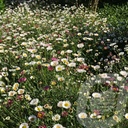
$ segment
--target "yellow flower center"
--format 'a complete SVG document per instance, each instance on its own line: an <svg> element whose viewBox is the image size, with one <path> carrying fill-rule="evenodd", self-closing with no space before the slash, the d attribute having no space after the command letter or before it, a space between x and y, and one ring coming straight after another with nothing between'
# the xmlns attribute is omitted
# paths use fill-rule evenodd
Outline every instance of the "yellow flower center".
<svg viewBox="0 0 128 128"><path fill-rule="evenodd" d="M81 118L85 118L85 115L83 114L82 113Z"/></svg>
<svg viewBox="0 0 128 128"><path fill-rule="evenodd" d="M63 104L67 107L70 105L67 103Z"/></svg>
<svg viewBox="0 0 128 128"><path fill-rule="evenodd" d="M27 128L27 126L25 125L21 128Z"/></svg>
<svg viewBox="0 0 128 128"><path fill-rule="evenodd" d="M55 127L58 128L62 128L59 126Z"/></svg>
<svg viewBox="0 0 128 128"><path fill-rule="evenodd" d="M61 70L63 69L60 67L58 67L59 72Z"/></svg>

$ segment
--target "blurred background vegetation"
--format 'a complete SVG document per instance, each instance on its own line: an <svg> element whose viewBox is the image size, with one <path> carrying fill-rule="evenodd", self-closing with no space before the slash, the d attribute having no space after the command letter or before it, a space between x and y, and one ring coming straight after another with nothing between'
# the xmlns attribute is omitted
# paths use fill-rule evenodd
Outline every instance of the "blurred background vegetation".
<svg viewBox="0 0 128 128"><path fill-rule="evenodd" d="M121 5L127 3L127 0L61 0L63 1L59 0L0 0L0 10L4 9L6 7L4 6L9 6L9 7L13 6L13 8L20 4L24 2L31 3L31 2L35 2L39 5L43 7L44 6L48 5L57 4L57 5L59 4L63 6L65 5L70 6L74 5L79 6L82 4L86 6L84 7L87 7L95 11L98 9L96 8L101 8L105 7L103 6L107 4L112 5Z"/></svg>

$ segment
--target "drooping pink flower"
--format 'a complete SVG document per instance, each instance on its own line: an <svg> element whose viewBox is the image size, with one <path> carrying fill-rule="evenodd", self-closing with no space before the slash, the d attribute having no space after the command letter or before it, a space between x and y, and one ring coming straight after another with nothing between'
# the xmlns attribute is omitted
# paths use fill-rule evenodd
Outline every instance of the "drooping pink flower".
<svg viewBox="0 0 128 128"><path fill-rule="evenodd" d="M46 91L50 89L50 86L45 86L44 89Z"/></svg>
<svg viewBox="0 0 128 128"><path fill-rule="evenodd" d="M61 52L62 51L57 51L57 54L60 54Z"/></svg>
<svg viewBox="0 0 128 128"><path fill-rule="evenodd" d="M51 66L49 66L48 69L50 71L54 70L55 69Z"/></svg>
<svg viewBox="0 0 128 128"><path fill-rule="evenodd" d="M100 111L98 110L94 110L94 113L97 115L101 114L100 113Z"/></svg>
<svg viewBox="0 0 128 128"><path fill-rule="evenodd" d="M42 66L40 65L38 65L37 68L39 70L41 70Z"/></svg>
<svg viewBox="0 0 128 128"><path fill-rule="evenodd" d="M9 107L13 104L13 100L11 99L9 99L7 103L7 107Z"/></svg>
<svg viewBox="0 0 128 128"><path fill-rule="evenodd" d="M24 75L25 73L24 69L23 71L20 72L21 75Z"/></svg>
<svg viewBox="0 0 128 128"><path fill-rule="evenodd" d="M17 81L20 83L24 82L28 79L26 77L22 77Z"/></svg>
<svg viewBox="0 0 128 128"><path fill-rule="evenodd" d="M52 57L51 60L54 61L58 61L58 58Z"/></svg>
<svg viewBox="0 0 128 128"><path fill-rule="evenodd" d="M0 38L0 43L3 42Z"/></svg>
<svg viewBox="0 0 128 128"><path fill-rule="evenodd" d="M90 67L84 64L81 65L77 68L82 69L88 70L89 68Z"/></svg>
<svg viewBox="0 0 128 128"><path fill-rule="evenodd" d="M44 126L40 126L37 128L47 128L46 125L42 125Z"/></svg>
<svg viewBox="0 0 128 128"><path fill-rule="evenodd" d="M115 86L112 86L111 89L112 91L117 92L119 91L119 87Z"/></svg>
<svg viewBox="0 0 128 128"><path fill-rule="evenodd" d="M18 95L16 99L21 101L21 99L22 101L24 97L22 96L24 95Z"/></svg>
<svg viewBox="0 0 128 128"><path fill-rule="evenodd" d="M124 86L124 88L127 92L128 90L128 86Z"/></svg>
<svg viewBox="0 0 128 128"><path fill-rule="evenodd" d="M60 114L64 117L66 117L68 114L68 112L66 111L64 111Z"/></svg>

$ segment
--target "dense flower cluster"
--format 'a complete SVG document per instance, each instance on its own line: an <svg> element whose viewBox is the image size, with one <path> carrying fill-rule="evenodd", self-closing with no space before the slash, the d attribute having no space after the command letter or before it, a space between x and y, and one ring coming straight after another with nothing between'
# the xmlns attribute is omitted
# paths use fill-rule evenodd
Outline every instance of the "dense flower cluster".
<svg viewBox="0 0 128 128"><path fill-rule="evenodd" d="M123 113L123 119L119 117L118 112L108 110L105 112L100 110L92 105L93 111L89 111L89 109L82 110L77 113L76 108L79 102L77 102L78 94L83 95L80 100L81 104L80 110L85 107L82 102L82 100L92 99L96 101L101 102L108 93L101 94L102 90L109 88L114 93L119 94L123 91L128 92L128 62L126 58L128 52L127 37L117 37L111 32L111 28L108 27L106 18L100 18L98 14L94 14L90 12L81 5L78 9L74 6L61 9L55 6L54 10L49 10L45 8L41 10L37 9L31 10L27 4L23 4L14 9L9 8L0 14L0 111L1 115L0 118L0 127L5 127L34 128L36 127L41 128L69 128L82 127L77 120L76 117L80 119L86 119L89 117L92 119L103 119L107 116L109 112L114 113L113 118L116 122L120 122L125 119L128 119L128 112ZM91 79L95 80L95 75L99 75L99 77L107 79L104 84L97 80L98 87L94 88L89 92L78 92L81 85L91 76ZM115 77L110 79L107 73L111 73L114 72ZM124 47L120 49L119 44L120 41L124 42ZM87 88L93 88L89 83ZM121 82L120 83L120 86L116 86L117 82ZM120 101L122 106L127 104ZM126 83L121 83L125 79ZM101 88L98 91L97 88Z"/></svg>

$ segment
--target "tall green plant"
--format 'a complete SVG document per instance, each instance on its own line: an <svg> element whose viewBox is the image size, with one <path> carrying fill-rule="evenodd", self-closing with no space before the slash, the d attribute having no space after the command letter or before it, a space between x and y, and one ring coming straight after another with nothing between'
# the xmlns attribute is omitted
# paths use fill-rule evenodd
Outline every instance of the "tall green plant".
<svg viewBox="0 0 128 128"><path fill-rule="evenodd" d="M0 0L0 11L4 9L5 7L4 0Z"/></svg>

